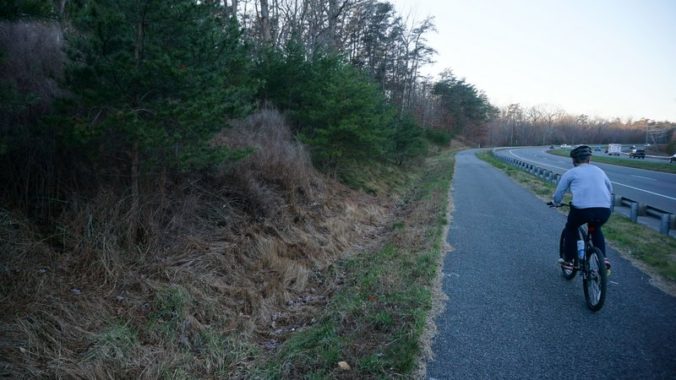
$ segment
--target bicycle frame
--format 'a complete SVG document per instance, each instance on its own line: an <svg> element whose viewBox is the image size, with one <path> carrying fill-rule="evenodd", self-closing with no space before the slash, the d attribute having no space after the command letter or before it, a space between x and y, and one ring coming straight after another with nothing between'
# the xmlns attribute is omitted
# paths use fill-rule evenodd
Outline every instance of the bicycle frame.
<svg viewBox="0 0 676 380"><path fill-rule="evenodd" d="M597 226L591 222L586 223L587 231L581 225L578 230L580 236L584 242L585 248L585 253L582 259L578 259L578 269L581 273L585 298L588 307L595 312L601 309L605 301L607 286L607 273L604 261L604 253L599 249L595 247L592 241L592 237L596 230Z"/></svg>
<svg viewBox="0 0 676 380"><path fill-rule="evenodd" d="M569 269L562 267L562 273L567 280L573 279L578 271L581 275L586 302L589 309L595 312L601 309L605 301L607 288L607 273L605 263L605 254L593 244L592 237L597 230L598 226L593 220L578 227L578 240L584 241L584 254L581 258L576 254L574 258L574 265L573 269ZM565 227L561 234L560 245L559 249L560 257L564 259L564 248L568 243L564 244L566 232ZM562 205L554 205L550 202L550 207L559 207Z"/></svg>
<svg viewBox="0 0 676 380"><path fill-rule="evenodd" d="M579 257L577 257L579 269L581 272L584 279L588 278L589 273L589 269L586 263L590 256L593 251L594 247L592 240L592 235L595 231L596 227L593 223L589 222L582 225L578 228L578 238L584 242L585 249L585 253L581 261Z"/></svg>

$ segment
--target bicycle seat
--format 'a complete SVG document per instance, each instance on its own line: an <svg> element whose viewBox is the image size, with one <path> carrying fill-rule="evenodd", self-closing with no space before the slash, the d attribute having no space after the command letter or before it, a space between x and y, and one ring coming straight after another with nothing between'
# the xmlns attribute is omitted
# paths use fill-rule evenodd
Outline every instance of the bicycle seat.
<svg viewBox="0 0 676 380"><path fill-rule="evenodd" d="M587 229L589 233L593 233L598 225L596 224L601 222L597 220L598 221L593 221L587 222Z"/></svg>

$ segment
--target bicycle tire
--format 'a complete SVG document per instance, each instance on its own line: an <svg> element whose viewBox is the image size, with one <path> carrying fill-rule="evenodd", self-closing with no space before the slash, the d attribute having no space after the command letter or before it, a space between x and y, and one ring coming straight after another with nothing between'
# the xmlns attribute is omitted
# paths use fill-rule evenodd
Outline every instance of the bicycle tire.
<svg viewBox="0 0 676 380"><path fill-rule="evenodd" d="M607 271L604 260L604 255L599 248L592 247L585 263L585 274L583 277L583 286L586 303L589 309L595 312L599 310L603 307L605 301L607 290Z"/></svg>
<svg viewBox="0 0 676 380"><path fill-rule="evenodd" d="M574 278L577 272L577 258L574 261L574 268L571 270L565 269L561 266L562 275L566 280L570 280ZM559 250L561 259L565 260L565 237L566 233L565 228L561 231Z"/></svg>

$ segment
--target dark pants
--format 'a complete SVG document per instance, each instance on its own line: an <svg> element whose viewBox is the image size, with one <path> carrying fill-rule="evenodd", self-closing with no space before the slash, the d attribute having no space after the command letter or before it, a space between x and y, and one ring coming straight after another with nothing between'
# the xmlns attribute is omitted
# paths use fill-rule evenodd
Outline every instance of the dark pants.
<svg viewBox="0 0 676 380"><path fill-rule="evenodd" d="M571 207L565 228L566 230L566 238L565 242L566 248L566 261L572 261L576 255L576 242L578 239L578 227L586 223L591 223L595 226L595 230L592 234L592 241L594 246L598 248L605 254L605 240L601 228L602 225L609 219L611 212L609 208L592 208L580 209Z"/></svg>

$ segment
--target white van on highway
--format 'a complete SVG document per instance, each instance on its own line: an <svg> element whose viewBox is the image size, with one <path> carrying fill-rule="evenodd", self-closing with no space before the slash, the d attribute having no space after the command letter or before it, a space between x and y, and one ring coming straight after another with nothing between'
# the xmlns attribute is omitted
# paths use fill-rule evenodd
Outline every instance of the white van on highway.
<svg viewBox="0 0 676 380"><path fill-rule="evenodd" d="M609 144L606 152L608 155L615 156L620 156L622 152L622 145L620 144Z"/></svg>

